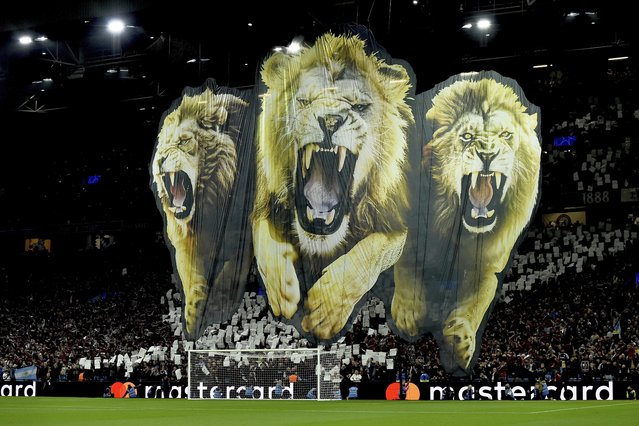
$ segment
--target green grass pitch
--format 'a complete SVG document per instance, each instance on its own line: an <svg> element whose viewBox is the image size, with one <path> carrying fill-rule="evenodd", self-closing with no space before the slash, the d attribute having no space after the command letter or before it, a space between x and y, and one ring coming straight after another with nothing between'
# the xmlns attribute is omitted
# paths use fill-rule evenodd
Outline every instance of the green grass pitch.
<svg viewBox="0 0 639 426"><path fill-rule="evenodd" d="M639 401L381 401L359 400L320 402L312 401L222 401L218 400L192 401L181 399L126 399L27 397L2 397L0 401L0 424L5 426L14 425L80 425L84 426L103 425L200 425L248 425L255 426L278 425L399 425L403 426L416 425L509 425L604 425L608 426L619 425L629 426L639 424Z"/></svg>

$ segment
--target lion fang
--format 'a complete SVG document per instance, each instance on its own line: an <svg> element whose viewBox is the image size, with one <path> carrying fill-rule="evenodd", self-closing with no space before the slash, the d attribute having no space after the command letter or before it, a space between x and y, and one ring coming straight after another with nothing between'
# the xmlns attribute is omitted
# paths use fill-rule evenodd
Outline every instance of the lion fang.
<svg viewBox="0 0 639 426"><path fill-rule="evenodd" d="M471 187L474 189L476 186L479 172L472 172L471 175Z"/></svg>
<svg viewBox="0 0 639 426"><path fill-rule="evenodd" d="M306 175L306 172L310 167L311 162L313 153L319 151L320 149L317 145L311 144L309 144L305 146L303 156L303 161L302 174L305 179Z"/></svg>
<svg viewBox="0 0 639 426"><path fill-rule="evenodd" d="M500 189L502 177L502 174L499 172L494 172L495 174L496 184L496 188L499 189Z"/></svg>
<svg viewBox="0 0 639 426"><path fill-rule="evenodd" d="M493 209L489 211L487 211L485 215L483 214L480 215L479 211L480 210L474 207L471 210L471 217L472 219L476 219L479 217L484 217L491 218L494 216L495 210Z"/></svg>
<svg viewBox="0 0 639 426"><path fill-rule="evenodd" d="M330 225L333 221L335 216L335 209L332 209L329 213L326 219L325 220L326 225Z"/></svg>
<svg viewBox="0 0 639 426"><path fill-rule="evenodd" d="M346 147L342 146L339 146L338 153L338 172L341 172L343 168L345 162L346 152Z"/></svg>

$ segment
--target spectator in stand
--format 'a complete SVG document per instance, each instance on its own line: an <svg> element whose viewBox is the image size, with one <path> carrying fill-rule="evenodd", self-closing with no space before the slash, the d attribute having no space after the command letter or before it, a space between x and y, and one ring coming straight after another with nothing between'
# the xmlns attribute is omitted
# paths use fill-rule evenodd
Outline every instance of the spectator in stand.
<svg viewBox="0 0 639 426"><path fill-rule="evenodd" d="M350 379L353 383L357 384L361 383L362 379L362 375L359 370L360 369L356 369L351 375Z"/></svg>

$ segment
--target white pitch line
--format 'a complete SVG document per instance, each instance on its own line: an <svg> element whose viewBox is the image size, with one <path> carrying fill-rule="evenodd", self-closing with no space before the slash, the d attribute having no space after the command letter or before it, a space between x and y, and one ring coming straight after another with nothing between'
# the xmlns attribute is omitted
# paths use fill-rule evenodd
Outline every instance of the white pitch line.
<svg viewBox="0 0 639 426"><path fill-rule="evenodd" d="M69 411L132 411L157 411L158 407L103 407L97 408L89 407L67 406L58 406L54 407L46 407L30 408L30 410ZM466 411L462 412L456 411L432 411L394 410L375 410L374 413L385 414L442 414L446 415L455 414L513 414L513 411ZM297 410L293 409L288 412L301 413L322 413L359 414L370 414L371 410L346 410L342 409L338 410L317 410L305 409ZM172 407L170 411L197 411L204 412L227 411L246 411L246 407L240 408L218 407L214 408L210 407L205 408L177 407ZM20 407L2 407L11 410L25 410L21 405Z"/></svg>
<svg viewBox="0 0 639 426"><path fill-rule="evenodd" d="M594 408L611 407L615 407L625 405L638 404L635 402L629 402L625 403L611 404L601 405L597 405L580 407L564 408L559 408L550 410L536 411L530 412L530 414L535 414L550 413L562 411L569 411L589 409Z"/></svg>

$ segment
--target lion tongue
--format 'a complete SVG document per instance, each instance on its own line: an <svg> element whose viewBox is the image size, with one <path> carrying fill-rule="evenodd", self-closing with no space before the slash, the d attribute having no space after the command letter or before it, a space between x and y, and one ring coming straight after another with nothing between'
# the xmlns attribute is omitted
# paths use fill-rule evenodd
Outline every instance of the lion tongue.
<svg viewBox="0 0 639 426"><path fill-rule="evenodd" d="M339 203L341 188L336 170L329 169L328 173L324 173L322 165L314 165L311 169L311 174L304 187L304 195L308 202L314 219L320 218L326 220L330 213L335 207Z"/></svg>
<svg viewBox="0 0 639 426"><path fill-rule="evenodd" d="M175 184L171 185L170 190L173 197L173 206L180 207L182 206L186 198L186 190L184 186L183 180L178 177L180 175L176 176L176 180Z"/></svg>
<svg viewBox="0 0 639 426"><path fill-rule="evenodd" d="M477 216L475 217L482 217L486 218L488 213L487 207L493 196L493 190L490 177L479 176L474 187L471 183L469 190L469 197Z"/></svg>

